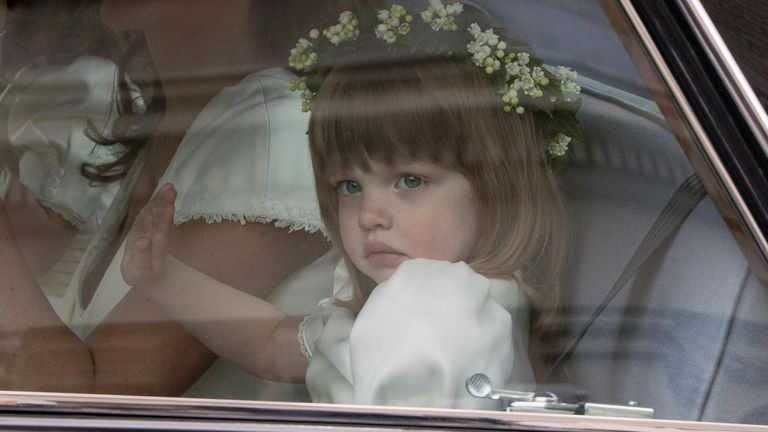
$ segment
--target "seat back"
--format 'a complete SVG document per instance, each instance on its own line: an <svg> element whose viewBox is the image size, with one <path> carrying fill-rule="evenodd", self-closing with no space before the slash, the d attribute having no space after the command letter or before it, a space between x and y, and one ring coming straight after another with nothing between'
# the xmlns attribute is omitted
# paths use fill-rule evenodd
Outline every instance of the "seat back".
<svg viewBox="0 0 768 432"><path fill-rule="evenodd" d="M731 352L724 356L729 346L741 343L755 329L746 325L739 340L734 340L732 320L743 305L740 301L749 281L749 271L742 254L712 203L707 197L694 211L679 231L665 242L610 304L583 339L566 368L572 382L594 402L625 403L632 401L655 408L658 418L696 420L743 421L736 413L712 408L712 396L718 392L728 392L723 376L723 359L739 362L739 353ZM561 176L569 207L572 230L571 260L563 288L564 323L571 336L580 329L611 287L674 191L691 173L691 168L655 105L643 98L585 79L583 85L583 103L579 116L584 137L582 143L574 147L572 160ZM729 363L731 372L735 372L737 365Z"/></svg>

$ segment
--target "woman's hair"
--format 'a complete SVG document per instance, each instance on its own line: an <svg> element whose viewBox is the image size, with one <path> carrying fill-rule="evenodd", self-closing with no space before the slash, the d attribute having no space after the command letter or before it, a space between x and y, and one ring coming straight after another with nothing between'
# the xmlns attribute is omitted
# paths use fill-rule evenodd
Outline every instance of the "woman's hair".
<svg viewBox="0 0 768 432"><path fill-rule="evenodd" d="M44 56L48 64L69 64L77 58L84 55L98 56L108 58L123 50L126 42L122 37L103 25L100 16L100 2L92 0L8 0L6 3L8 32L3 41L3 50L4 64L11 68L20 68Z"/></svg>
<svg viewBox="0 0 768 432"><path fill-rule="evenodd" d="M127 60L136 57L125 53L136 53L143 42L137 32L115 32L106 26L101 19L100 10L101 2L97 0L10 0L6 2L8 18L8 33L3 40L3 74L12 73L43 57L48 65L67 65L83 56L95 56L109 59L117 63L136 63ZM123 168L133 160L140 146L133 146L136 134L125 134L123 130L134 127L135 120L115 122L110 138L106 138L92 123L85 132L94 142L112 145L118 141L112 137L120 137L119 142L126 144L116 159L98 166L88 163L81 165L81 171L88 179L106 182L118 179L124 175ZM125 77L129 67L119 67L120 82L117 100L118 114L132 114L138 92L130 90ZM130 68L134 75L142 75L135 72L138 68Z"/></svg>
<svg viewBox="0 0 768 432"><path fill-rule="evenodd" d="M367 171L373 163L390 164L399 160L430 161L455 170L464 175L472 185L479 208L478 241L467 261L475 271L490 278L516 278L520 280L538 308L545 313L554 311L557 303L558 276L564 261L565 245L564 207L557 180L548 166L545 146L531 114L518 115L504 112L499 96L479 69L450 58L403 58L390 61L356 63L354 60L343 62L330 72L314 99L309 131L311 150L321 214L330 236L340 246L337 189L330 181L335 172L356 167ZM365 278L349 264L359 285Z"/></svg>
<svg viewBox="0 0 768 432"><path fill-rule="evenodd" d="M125 55L118 62L118 81L117 118L112 124L112 130L105 134L93 128L89 129L89 137L99 144L118 148L114 160L93 164L83 164L80 174L92 181L106 183L119 180L125 176L140 152L154 136L156 126L165 111L165 102L163 90L153 66L150 54L143 40L139 38L127 50ZM311 25L335 19L341 11L348 9L372 9L383 7L385 0L324 0L322 8L309 8L305 0L253 0L253 34L242 37L266 37L270 51L279 59L287 59L290 47ZM135 103L140 98L144 103Z"/></svg>

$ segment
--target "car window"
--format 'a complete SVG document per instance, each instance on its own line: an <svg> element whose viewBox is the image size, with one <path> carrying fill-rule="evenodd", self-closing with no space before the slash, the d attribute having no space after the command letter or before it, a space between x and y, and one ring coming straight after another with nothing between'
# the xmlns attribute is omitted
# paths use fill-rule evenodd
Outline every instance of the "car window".
<svg viewBox="0 0 768 432"><path fill-rule="evenodd" d="M668 72L661 40L642 28L644 17L624 2L539 0L408 1L330 0L314 11L301 1L183 2L51 1L5 2L0 105L0 319L0 390L179 397L231 400L475 409L517 413L568 413L766 425L765 317L768 306L758 200L745 195L744 167L723 157L737 145L716 137L719 125L703 120L680 81L705 94L697 79ZM762 104L766 105L759 32L758 5L703 3ZM724 105L729 117L745 113Z"/></svg>

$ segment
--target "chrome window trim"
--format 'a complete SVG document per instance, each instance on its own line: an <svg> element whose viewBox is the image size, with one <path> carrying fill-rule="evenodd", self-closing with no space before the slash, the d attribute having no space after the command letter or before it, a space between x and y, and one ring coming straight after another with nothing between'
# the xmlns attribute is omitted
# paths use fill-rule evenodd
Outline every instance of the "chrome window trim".
<svg viewBox="0 0 768 432"><path fill-rule="evenodd" d="M738 64L734 58L700 0L688 0L682 1L678 0L680 6L688 12L688 17L700 42L708 48L706 52L742 113L747 120L763 150L768 154L768 116Z"/></svg>
<svg viewBox="0 0 768 432"><path fill-rule="evenodd" d="M618 0L618 5L651 61L659 77L674 101L676 108L696 140L700 155L689 154L690 149L684 148L695 167L697 156L702 157L708 164L714 175L707 179L707 174L696 170L716 204L728 201L739 218L752 243L751 249L756 247L759 258L750 250L750 246L740 242L747 258L761 280L768 283L768 241L759 223L734 179L699 119L668 63L635 6L636 0ZM752 102L759 104L753 92L730 55L730 61L725 61L719 69L723 82L729 82L731 86L729 93L741 109L755 108ZM768 128L768 123L762 123L765 113L761 106L757 114L744 115L753 131L761 126ZM698 0L676 0L678 5L698 3L687 8L695 9L702 19L706 14ZM754 135L764 154L768 154L765 129ZM713 46L701 45L711 61L714 55L710 50ZM740 241L742 234L734 227L729 225L736 239ZM729 220L731 212L719 205L720 210L725 218ZM725 78L734 70L739 72L739 77ZM744 86L749 89L746 93L731 94L738 89L744 90ZM728 51L721 39L719 49ZM717 183L722 188L722 192L715 190ZM713 44L717 41L709 41Z"/></svg>
<svg viewBox="0 0 768 432"><path fill-rule="evenodd" d="M496 411L484 411L295 403L129 396L44 393L22 392L0 392L0 430L86 430L90 431L111 430L194 430L239 431L243 430L304 431L389 431L438 430L511 431L640 431L677 432L692 431L744 432L765 430L764 426L648 419L586 416L565 414L511 413Z"/></svg>

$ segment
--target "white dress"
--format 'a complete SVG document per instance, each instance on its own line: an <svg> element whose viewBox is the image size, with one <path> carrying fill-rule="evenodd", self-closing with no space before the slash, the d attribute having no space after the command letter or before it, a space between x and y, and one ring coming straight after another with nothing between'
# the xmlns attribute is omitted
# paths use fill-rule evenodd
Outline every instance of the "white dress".
<svg viewBox="0 0 768 432"><path fill-rule="evenodd" d="M175 224L197 219L212 223L228 221L271 223L289 230L316 232L322 229L315 193L307 136L308 115L301 112L299 96L289 90L290 73L280 68L270 68L251 74L238 84L224 89L203 109L187 132L159 184L171 181L177 189ZM82 305L80 295L82 279L94 258L98 256L109 231L122 220L133 181L142 163L139 159L126 178L116 201L106 218L68 290L72 308L65 321L84 340L131 289L121 278L120 264L124 251L124 244L112 260L88 305ZM189 392L187 396L279 400L309 400L304 387L281 384L269 385L220 360ZM279 308L295 314L308 314L318 310L317 301L332 294L332 274L338 258L330 253L290 277L279 286L269 300Z"/></svg>
<svg viewBox="0 0 768 432"><path fill-rule="evenodd" d="M376 287L357 316L332 300L323 302L326 311L306 318L300 330L300 342L309 360L306 381L313 402L474 409L499 409L499 401L474 398L465 391L465 379L476 373L485 373L497 387L531 391L534 381L527 348L529 326L526 296L514 280L488 279L476 273L466 264L422 259L405 261L388 280ZM345 271L337 268L334 299L349 298L348 281L343 281Z"/></svg>
<svg viewBox="0 0 768 432"><path fill-rule="evenodd" d="M0 174L0 195L4 195L12 172L34 194L40 204L61 215L78 229L77 236L52 270L37 280L57 312L66 307L60 304L65 290L90 239L111 205L120 184L92 184L80 174L80 165L85 162L103 162L112 158L111 149L97 145L84 134L89 122L99 131L107 132L115 116L116 66L110 61L97 57L83 56L66 65L49 65L42 59L22 69L0 95L0 126L4 143L8 146L0 154Z"/></svg>
<svg viewBox="0 0 768 432"><path fill-rule="evenodd" d="M111 61L95 57L81 57L67 65L47 65L43 60L24 68L0 96L0 117L4 135L13 151L13 160L0 161L18 174L19 181L29 188L43 205L60 214L80 229L93 233L109 207L118 188L118 184L100 185L92 184L80 174L80 165L84 162L105 161L112 157L109 150L95 145L84 133L89 121L101 132L107 131L115 112L116 67Z"/></svg>

